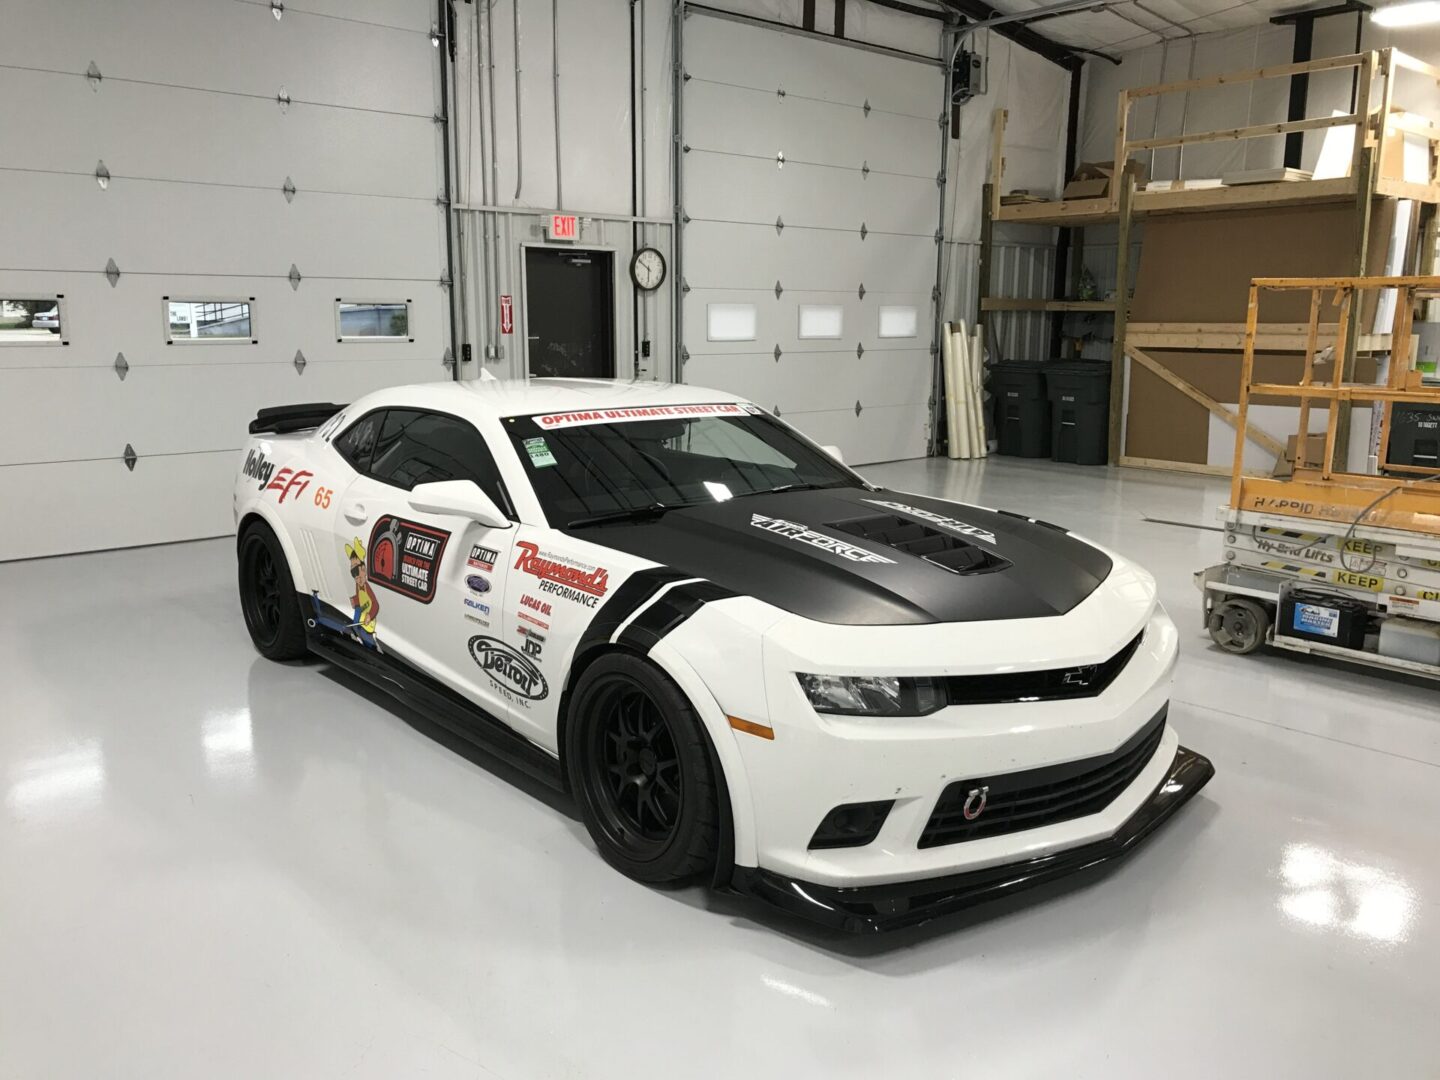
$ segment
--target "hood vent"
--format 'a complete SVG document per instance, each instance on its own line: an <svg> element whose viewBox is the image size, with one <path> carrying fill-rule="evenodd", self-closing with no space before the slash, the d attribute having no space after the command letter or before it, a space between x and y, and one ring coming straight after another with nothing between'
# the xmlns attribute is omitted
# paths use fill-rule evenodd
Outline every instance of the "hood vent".
<svg viewBox="0 0 1440 1080"><path fill-rule="evenodd" d="M962 574L984 573L1006 569L1011 563L976 544L916 521L889 514L879 514L828 523L830 527L878 545L923 559L951 573Z"/></svg>

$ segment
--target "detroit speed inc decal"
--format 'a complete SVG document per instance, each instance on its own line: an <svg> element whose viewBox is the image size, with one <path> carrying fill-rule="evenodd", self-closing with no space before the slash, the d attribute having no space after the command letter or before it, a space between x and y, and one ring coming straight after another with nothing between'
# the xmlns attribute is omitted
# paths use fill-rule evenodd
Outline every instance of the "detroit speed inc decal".
<svg viewBox="0 0 1440 1080"><path fill-rule="evenodd" d="M469 639L468 648L472 658L491 681L504 693L523 702L542 700L548 695L548 684L543 674L531 659L499 639L477 634Z"/></svg>

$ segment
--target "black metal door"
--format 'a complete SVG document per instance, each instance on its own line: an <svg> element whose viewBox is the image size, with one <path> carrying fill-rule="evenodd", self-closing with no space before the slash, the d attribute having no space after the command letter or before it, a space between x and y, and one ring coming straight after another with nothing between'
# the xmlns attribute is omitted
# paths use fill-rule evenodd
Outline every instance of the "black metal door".
<svg viewBox="0 0 1440 1080"><path fill-rule="evenodd" d="M615 370L613 327L613 257L611 252L535 247L526 249L526 323L528 367L531 376L553 376L614 378Z"/></svg>

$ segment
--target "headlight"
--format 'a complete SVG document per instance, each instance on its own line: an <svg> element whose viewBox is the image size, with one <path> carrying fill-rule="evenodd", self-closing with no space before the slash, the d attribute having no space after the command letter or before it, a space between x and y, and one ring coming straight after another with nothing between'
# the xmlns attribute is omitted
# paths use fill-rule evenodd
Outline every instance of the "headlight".
<svg viewBox="0 0 1440 1080"><path fill-rule="evenodd" d="M846 715L890 716L919 716L933 712L945 705L944 687L940 680L928 677L902 677L823 675L798 673L797 678L811 705L817 712Z"/></svg>

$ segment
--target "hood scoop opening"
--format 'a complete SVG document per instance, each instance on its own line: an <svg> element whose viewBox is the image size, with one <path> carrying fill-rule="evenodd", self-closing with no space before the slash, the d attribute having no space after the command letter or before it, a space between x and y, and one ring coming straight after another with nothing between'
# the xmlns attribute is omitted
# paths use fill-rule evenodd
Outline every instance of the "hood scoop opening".
<svg viewBox="0 0 1440 1080"><path fill-rule="evenodd" d="M923 559L949 572L959 574L975 574L1003 570L1012 565L1009 561L980 546L916 521L889 514L877 514L828 523L829 527L878 545Z"/></svg>

